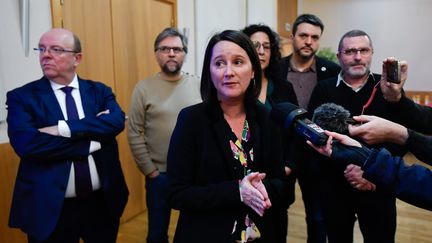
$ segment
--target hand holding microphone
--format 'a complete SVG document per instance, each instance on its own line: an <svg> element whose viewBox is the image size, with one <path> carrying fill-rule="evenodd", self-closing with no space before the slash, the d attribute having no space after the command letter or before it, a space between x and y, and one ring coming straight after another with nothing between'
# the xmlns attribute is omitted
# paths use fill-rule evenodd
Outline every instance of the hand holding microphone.
<svg viewBox="0 0 432 243"><path fill-rule="evenodd" d="M343 134L349 134L349 130L350 124L354 124L357 122L350 117L350 112L341 106L333 103L325 103L320 106L314 111L313 120L319 126L326 130L326 134L337 141L330 140L327 142L325 147L319 148L315 147L313 148L322 154L331 158L336 161L348 164L353 163L362 166L370 154L370 150L362 145L357 141Z"/></svg>
<svg viewBox="0 0 432 243"><path fill-rule="evenodd" d="M405 143L408 138L408 129L401 125L379 117L373 116L363 115L354 117L355 120L363 124L359 126L348 126L350 136L354 136L359 137L368 144L377 144L386 142L390 142L401 145L405 144Z"/></svg>
<svg viewBox="0 0 432 243"><path fill-rule="evenodd" d="M326 143L328 137L320 127L307 118L307 112L306 110L288 102L283 102L275 105L272 109L270 116L273 121L278 125L282 127L286 131L295 131L299 135L305 139L310 141L314 144L318 146L323 145Z"/></svg>
<svg viewBox="0 0 432 243"><path fill-rule="evenodd" d="M369 149L363 146L357 141L353 139L346 135L328 131L324 131L329 137L329 138L324 146L317 146L313 144L309 141L306 142L318 152L323 155L329 157L333 160L339 162L346 163L346 165L350 164L354 164L362 166L369 156L371 152Z"/></svg>
<svg viewBox="0 0 432 243"><path fill-rule="evenodd" d="M271 119L277 124L288 131L294 130L312 145L319 152L326 156L330 157L335 160L349 164L347 162L363 165L364 161L369 157L370 150L363 146L357 141L339 133L348 133L348 124L354 121L349 117L350 113L341 106L331 103L324 104L317 108L312 119L317 123L315 123L306 118L307 111L292 104L293 103L283 102L274 106L271 112ZM339 132L337 133L325 131L322 129ZM333 137L340 142L333 142Z"/></svg>

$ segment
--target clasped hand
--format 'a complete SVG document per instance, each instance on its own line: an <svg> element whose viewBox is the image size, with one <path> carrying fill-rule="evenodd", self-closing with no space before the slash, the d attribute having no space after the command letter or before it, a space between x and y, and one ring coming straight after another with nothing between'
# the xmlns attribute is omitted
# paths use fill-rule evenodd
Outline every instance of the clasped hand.
<svg viewBox="0 0 432 243"><path fill-rule="evenodd" d="M258 215L263 216L265 209L271 208L271 203L269 198L265 187L262 181L265 177L265 173L254 172L244 177L240 183L240 194L244 204L245 204L254 210Z"/></svg>

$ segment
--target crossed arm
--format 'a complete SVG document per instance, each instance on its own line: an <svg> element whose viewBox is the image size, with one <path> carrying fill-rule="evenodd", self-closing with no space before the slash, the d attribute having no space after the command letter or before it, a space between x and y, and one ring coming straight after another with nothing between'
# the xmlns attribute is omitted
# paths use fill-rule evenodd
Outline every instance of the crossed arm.
<svg viewBox="0 0 432 243"><path fill-rule="evenodd" d="M59 136L57 125L58 121L53 118L49 118L46 110L41 109L37 101L29 101L28 97L21 93L16 91L12 91L7 94L8 116L8 133L11 144L17 153L21 158L36 159L40 161L48 161L60 159L79 159L88 156L91 141L98 141L102 142L108 139L112 139L124 129L124 114L115 100L114 96L109 88L106 87L101 89L99 93L106 109L99 112L93 116L87 115L84 119L73 121L66 121L71 133L71 137L67 137Z"/></svg>

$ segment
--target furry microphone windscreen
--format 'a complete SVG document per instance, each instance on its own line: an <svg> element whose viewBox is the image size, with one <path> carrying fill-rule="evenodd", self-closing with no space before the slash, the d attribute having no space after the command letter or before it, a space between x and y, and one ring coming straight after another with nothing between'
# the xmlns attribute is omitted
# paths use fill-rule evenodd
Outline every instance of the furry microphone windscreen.
<svg viewBox="0 0 432 243"><path fill-rule="evenodd" d="M326 130L343 134L348 134L348 125L347 121L350 117L350 112L343 107L339 105L332 103L325 103L315 109L312 120L314 122L322 128Z"/></svg>

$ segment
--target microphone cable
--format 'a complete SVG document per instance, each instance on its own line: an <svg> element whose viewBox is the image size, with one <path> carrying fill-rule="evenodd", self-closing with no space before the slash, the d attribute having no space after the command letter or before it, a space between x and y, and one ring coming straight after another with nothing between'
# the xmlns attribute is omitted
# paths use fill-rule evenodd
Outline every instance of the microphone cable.
<svg viewBox="0 0 432 243"><path fill-rule="evenodd" d="M361 115L363 115L365 111L371 104L376 94L377 88L378 90L378 85L380 84L381 80L375 84L373 89L371 95L366 103L366 104L363 105ZM374 81L375 81L375 77L371 74ZM362 125L362 122L361 123Z"/></svg>

